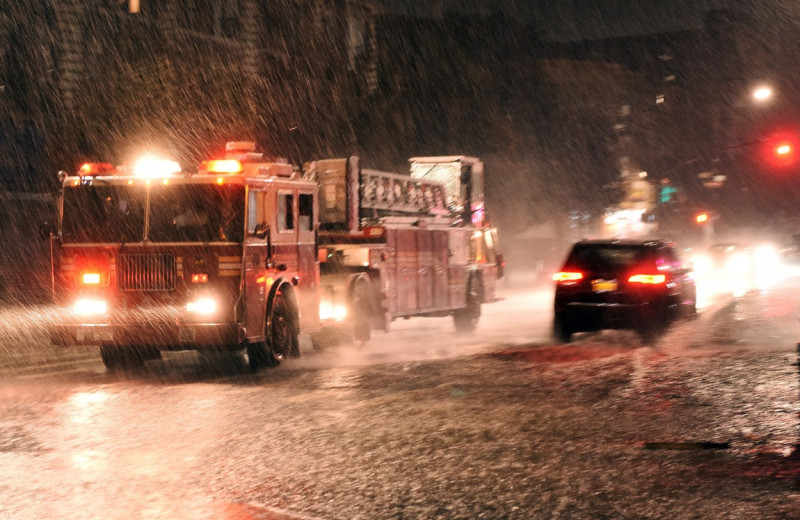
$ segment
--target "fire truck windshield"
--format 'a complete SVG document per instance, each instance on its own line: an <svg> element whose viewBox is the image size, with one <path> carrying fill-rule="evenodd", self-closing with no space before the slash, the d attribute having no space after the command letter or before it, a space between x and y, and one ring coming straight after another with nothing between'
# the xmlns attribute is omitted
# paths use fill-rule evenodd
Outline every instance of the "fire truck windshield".
<svg viewBox="0 0 800 520"><path fill-rule="evenodd" d="M244 187L240 185L178 184L152 186L151 194L149 240L153 242L184 242L188 241L211 242L242 242L244 233Z"/></svg>
<svg viewBox="0 0 800 520"><path fill-rule="evenodd" d="M142 186L102 185L94 185L73 186L64 190L62 238L65 243L106 242L140 242L144 236L145 190Z"/></svg>

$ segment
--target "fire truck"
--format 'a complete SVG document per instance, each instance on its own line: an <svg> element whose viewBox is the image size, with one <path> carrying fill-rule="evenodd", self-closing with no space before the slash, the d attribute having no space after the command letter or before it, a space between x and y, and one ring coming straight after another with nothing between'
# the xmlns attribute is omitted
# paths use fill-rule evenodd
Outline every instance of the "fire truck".
<svg viewBox="0 0 800 520"><path fill-rule="evenodd" d="M60 345L99 345L102 362L110 369L133 368L170 350L226 351L243 352L250 368L257 369L300 354L300 332L318 340L327 330L347 328L356 340L366 341L374 328L387 329L390 321L399 317L453 315L457 331L473 331L483 303L495 300L495 283L502 273L502 257L496 253L497 234L486 218L482 197L482 162L468 157L414 158L410 176L362 169L356 157L315 161L302 171L290 164L266 158L249 142L230 142L224 159L204 161L194 174L185 174L175 162L146 159L129 168L103 163L85 163L75 175L60 174L59 223L51 238L51 278L54 301L61 309L51 327L51 342Z"/></svg>
<svg viewBox="0 0 800 520"><path fill-rule="evenodd" d="M177 163L144 158L133 167L117 167L103 163L84 164L75 175L60 173L61 188L58 229L51 235L51 276L54 301L62 309L49 334L54 345L86 344L99 345L103 363L110 369L134 367L149 359L159 359L163 350L226 350L244 352L251 368L272 365L285 358L299 355L299 332L318 325L317 183L301 178L290 163L269 160L254 151L253 143L228 142L225 159L202 162L196 174L184 174Z"/></svg>
<svg viewBox="0 0 800 520"><path fill-rule="evenodd" d="M481 313L481 304L495 300L497 280L503 275L503 259L498 250L497 230L490 224L483 202L483 162L475 158L464 156L410 158L410 175L361 168L358 157L321 160L306 165L306 175L320 184L320 317L324 324L339 320L348 322L357 341L367 341L375 329L387 330L392 319L422 316L452 316L457 332L469 332L475 329Z"/></svg>

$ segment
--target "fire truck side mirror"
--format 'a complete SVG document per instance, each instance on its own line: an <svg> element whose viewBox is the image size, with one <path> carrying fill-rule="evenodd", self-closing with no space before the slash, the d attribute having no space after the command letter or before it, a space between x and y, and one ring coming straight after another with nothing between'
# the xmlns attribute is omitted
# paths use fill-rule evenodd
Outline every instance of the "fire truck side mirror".
<svg viewBox="0 0 800 520"><path fill-rule="evenodd" d="M263 239L267 237L269 233L269 226L264 223L259 223L255 228L253 232L253 236L259 239Z"/></svg>

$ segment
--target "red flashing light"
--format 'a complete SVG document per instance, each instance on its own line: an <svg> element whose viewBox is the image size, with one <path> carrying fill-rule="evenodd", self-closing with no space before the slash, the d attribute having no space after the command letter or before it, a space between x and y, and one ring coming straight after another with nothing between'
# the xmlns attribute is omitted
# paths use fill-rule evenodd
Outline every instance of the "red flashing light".
<svg viewBox="0 0 800 520"><path fill-rule="evenodd" d="M76 284L83 286L107 286L109 282L109 262L106 256L88 257L79 254L75 258L75 264L77 273Z"/></svg>
<svg viewBox="0 0 800 520"><path fill-rule="evenodd" d="M208 274L204 273L194 273L191 277L191 283L207 283L208 281Z"/></svg>
<svg viewBox="0 0 800 520"><path fill-rule="evenodd" d="M114 173L115 169L113 165L109 163L98 163L89 162L82 164L78 171L78 175L83 177L86 176L97 176L103 174L110 174Z"/></svg>
<svg viewBox="0 0 800 520"><path fill-rule="evenodd" d="M222 174L222 173L233 174L241 173L244 169L243 165L239 160L231 159L222 159L220 160L211 160L203 162L201 169L205 170L209 173L213 173Z"/></svg>
<svg viewBox="0 0 800 520"><path fill-rule="evenodd" d="M102 277L101 273L95 272L85 272L81 274L81 281L83 285L100 285Z"/></svg>

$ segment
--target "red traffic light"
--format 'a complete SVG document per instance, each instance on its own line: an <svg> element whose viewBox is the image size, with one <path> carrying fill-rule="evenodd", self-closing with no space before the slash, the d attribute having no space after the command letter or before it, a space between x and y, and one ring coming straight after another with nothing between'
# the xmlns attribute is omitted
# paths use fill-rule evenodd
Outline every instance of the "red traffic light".
<svg viewBox="0 0 800 520"><path fill-rule="evenodd" d="M706 223L709 219L709 214L705 212L701 212L696 215L695 218L696 223L701 224Z"/></svg>
<svg viewBox="0 0 800 520"><path fill-rule="evenodd" d="M781 165L785 166L793 164L796 160L795 145L791 142L783 140L777 143L772 147L773 161L776 165Z"/></svg>
<svg viewBox="0 0 800 520"><path fill-rule="evenodd" d="M766 140L765 160L770 165L776 167L786 167L794 165L798 162L798 147L800 147L800 136L790 133L782 133L773 136Z"/></svg>

